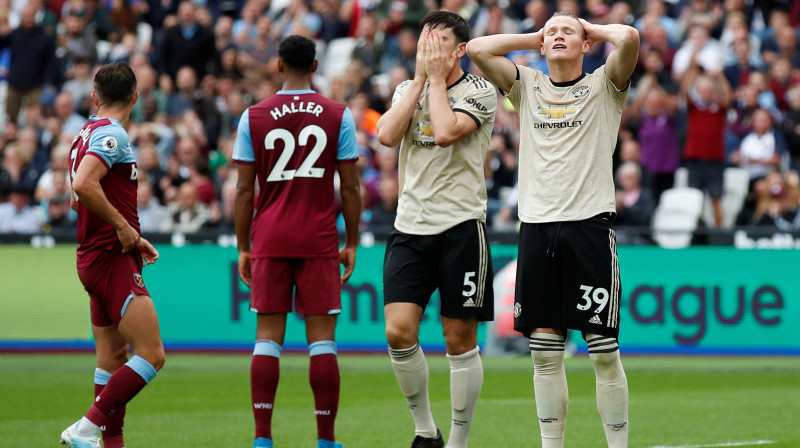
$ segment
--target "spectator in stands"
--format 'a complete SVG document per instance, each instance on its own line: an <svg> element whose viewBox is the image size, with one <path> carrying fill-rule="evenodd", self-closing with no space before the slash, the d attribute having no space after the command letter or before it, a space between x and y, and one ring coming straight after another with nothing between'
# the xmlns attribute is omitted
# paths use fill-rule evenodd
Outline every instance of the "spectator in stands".
<svg viewBox="0 0 800 448"><path fill-rule="evenodd" d="M780 126L782 132L787 142L787 146L791 159L791 167L796 170L800 167L799 160L800 162L800 84L798 84L788 90L786 95L788 103L788 107Z"/></svg>
<svg viewBox="0 0 800 448"><path fill-rule="evenodd" d="M41 171L31 164L32 155L30 150L26 148L22 142L16 142L5 147L2 163L2 168L5 173L3 176L8 184L8 185L15 186L17 190L25 190L29 196L33 193Z"/></svg>
<svg viewBox="0 0 800 448"><path fill-rule="evenodd" d="M79 59L83 59L87 60L93 65L98 63L97 43L98 39L97 35L92 28L88 27L88 18L83 11L70 9L68 13L63 20L66 41L65 46L67 62L70 65Z"/></svg>
<svg viewBox="0 0 800 448"><path fill-rule="evenodd" d="M378 203L369 209L370 213L369 229L374 232L391 232L397 215L397 211L399 188L399 181L394 175L382 175L378 181Z"/></svg>
<svg viewBox="0 0 800 448"><path fill-rule="evenodd" d="M788 102L787 93L788 89L800 82L800 73L793 73L793 69L791 65L791 61L787 58L780 58L771 65L768 81L770 89L777 100L778 109L782 112L788 110Z"/></svg>
<svg viewBox="0 0 800 448"><path fill-rule="evenodd" d="M681 47L676 53L672 65L672 73L676 80L684 78L685 72L694 64L707 71L720 71L723 67L723 53L722 48L718 41L710 36L710 30L711 24L696 18L691 24L686 40Z"/></svg>
<svg viewBox="0 0 800 448"><path fill-rule="evenodd" d="M266 73L273 74L277 73L278 45L278 40L272 30L272 19L263 16L258 18L256 25L256 36L247 44L242 46L243 54L246 56L243 70L261 74Z"/></svg>
<svg viewBox="0 0 800 448"><path fill-rule="evenodd" d="M616 202L617 216L614 222L614 226L649 226L656 204L649 189L642 186L642 176L640 166L634 162L624 162L616 171L616 183L621 187L616 192Z"/></svg>
<svg viewBox="0 0 800 448"><path fill-rule="evenodd" d="M732 51L735 59L732 61L727 61L724 70L725 75L734 90L741 85L747 85L750 73L759 69L751 63L750 55L751 49L751 43L746 39L737 39L732 42Z"/></svg>
<svg viewBox="0 0 800 448"><path fill-rule="evenodd" d="M195 14L197 9L193 2L188 0L183 0L178 7L178 24L168 29L165 34L160 55L162 70L176 80L179 69L185 66L189 66L194 70L196 78L202 79L208 71L216 53L214 33L197 23Z"/></svg>
<svg viewBox="0 0 800 448"><path fill-rule="evenodd" d="M30 191L27 187L17 184L11 187L8 202L0 203L0 233L10 234L9 233L31 234L41 232L41 224L40 219L35 207L30 206Z"/></svg>
<svg viewBox="0 0 800 448"><path fill-rule="evenodd" d="M159 230L164 232L195 233L201 229L207 222L209 218L209 212L207 207L203 203L198 200L196 186L190 182L185 182L179 186L175 202L169 203L166 210L167 218L163 221Z"/></svg>
<svg viewBox="0 0 800 448"><path fill-rule="evenodd" d="M746 16L742 12L735 11L726 15L725 22L725 26L720 37L720 43L724 51L724 64L729 65L741 61L741 55L736 51L735 42L748 42L745 62L751 66L759 67L763 65L760 51L761 43L759 38L755 35L750 33Z"/></svg>
<svg viewBox="0 0 800 448"><path fill-rule="evenodd" d="M488 201L487 210L487 219L491 222L502 207L503 202L513 188L516 183L518 162L515 151L511 147L509 139L505 134L500 133L496 133L491 136L489 149L484 167L484 171L486 178L486 184Z"/></svg>
<svg viewBox="0 0 800 448"><path fill-rule="evenodd" d="M55 114L61 125L61 134L76 135L86 123L87 118L75 112L72 95L68 92L63 92L56 97L54 106Z"/></svg>
<svg viewBox="0 0 800 448"><path fill-rule="evenodd" d="M716 228L721 228L723 224L723 214L720 202L725 161L724 133L727 111L731 101L731 89L719 65L715 71L708 71L706 75L701 75L698 63L692 57L681 85L681 93L687 108L687 118L688 118L684 157L689 173L689 185L694 188L707 190L711 198Z"/></svg>
<svg viewBox="0 0 800 448"><path fill-rule="evenodd" d="M678 25L676 20L667 14L667 9L663 0L648 0L644 15L635 22L635 26L643 36L654 29L656 25L665 33L671 46L675 46L678 42Z"/></svg>
<svg viewBox="0 0 800 448"><path fill-rule="evenodd" d="M514 34L520 32L519 23L504 13L506 8L501 6L497 0L485 0L472 19L472 32L475 37L498 34Z"/></svg>
<svg viewBox="0 0 800 448"><path fill-rule="evenodd" d="M46 78L54 57L55 45L52 37L40 26L36 25L36 7L33 3L23 7L20 22L20 26L12 31L6 19L0 19L0 49L9 48L11 53L7 78L8 84L8 91L6 101L6 111L9 121L16 122L20 111L25 101L28 105L38 103Z"/></svg>
<svg viewBox="0 0 800 448"><path fill-rule="evenodd" d="M44 219L43 230L47 233L58 233L73 232L76 226L76 215L70 207L70 200L71 190L68 181L67 172L64 170L58 170L53 172L53 181L55 189L54 193L48 198L42 201L40 206L44 213Z"/></svg>
<svg viewBox="0 0 800 448"><path fill-rule="evenodd" d="M378 35L376 21L374 14L367 14L359 20L358 39L351 56L352 60L359 60L374 74L380 73L380 63L381 59L387 50L383 38Z"/></svg>
<svg viewBox="0 0 800 448"><path fill-rule="evenodd" d="M197 101L202 101L203 97L202 91L198 90L198 81L196 73L190 66L184 66L179 69L176 76L176 91L169 96L166 106L166 114L172 119L176 118L184 112L188 110L194 110Z"/></svg>
<svg viewBox="0 0 800 448"><path fill-rule="evenodd" d="M777 99L770 88L767 73L760 71L752 71L748 78L748 86L752 88L756 93L759 107L763 108L767 110L776 117L780 116Z"/></svg>
<svg viewBox="0 0 800 448"><path fill-rule="evenodd" d="M800 230L800 215L798 211L798 195L796 177L793 184L786 183L779 172L773 171L764 178L756 183L754 190L758 199L756 210L750 222L754 226L774 227L782 231L792 232Z"/></svg>
<svg viewBox="0 0 800 448"><path fill-rule="evenodd" d="M391 73L392 70L403 69L408 73L414 73L416 64L416 47L418 39L416 30L412 28L407 27L400 30L396 39L396 45L387 49L387 51L382 57L380 64L381 68L380 73ZM403 79L409 79L407 73ZM394 92L393 88L390 86L389 91Z"/></svg>
<svg viewBox="0 0 800 448"><path fill-rule="evenodd" d="M52 150L51 155L50 167L39 177L34 194L34 201L40 202L46 201L58 194L64 187L69 188L69 180L64 177L58 177L63 184L58 186L56 173L66 173L70 168L69 162L70 150L69 144L65 143L60 143Z"/></svg>
<svg viewBox="0 0 800 448"><path fill-rule="evenodd" d="M753 130L742 141L738 150L731 155L731 162L743 168L748 172L752 190L752 184L763 178L770 172L778 168L781 160L781 154L786 150L784 136L779 132L775 132L772 115L764 109L757 109L753 115Z"/></svg>
<svg viewBox="0 0 800 448"><path fill-rule="evenodd" d="M137 192L137 207L141 232L146 233L156 232L160 231L163 222L166 220L167 214L165 207L161 205L156 197L154 197L152 184L148 182L139 181Z"/></svg>
<svg viewBox="0 0 800 448"><path fill-rule="evenodd" d="M139 97L131 112L131 121L137 123L141 123L145 121L153 121L166 115L168 100L167 96L156 86L157 74L153 67L147 65L136 70L137 88L139 92Z"/></svg>
<svg viewBox="0 0 800 448"><path fill-rule="evenodd" d="M90 107L91 99L90 95L93 90L93 80L91 74L92 67L91 63L88 59L80 58L75 60L71 72L71 78L63 84L61 91L70 93L72 97L74 110L83 115L87 112Z"/></svg>

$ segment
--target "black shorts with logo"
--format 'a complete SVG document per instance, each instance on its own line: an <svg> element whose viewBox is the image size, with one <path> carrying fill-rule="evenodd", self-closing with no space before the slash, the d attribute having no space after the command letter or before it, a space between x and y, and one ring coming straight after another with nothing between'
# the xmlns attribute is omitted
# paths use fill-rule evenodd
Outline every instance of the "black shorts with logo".
<svg viewBox="0 0 800 448"><path fill-rule="evenodd" d="M485 224L473 219L457 225L438 235L410 235L394 229L387 242L384 264L383 284L385 304L399 302L414 303L425 309L433 292L438 288L441 296L441 316L466 319L475 318L480 321L494 320L493 270L490 251L485 232Z"/></svg>
<svg viewBox="0 0 800 448"><path fill-rule="evenodd" d="M516 282L515 329L528 337L535 328L573 329L616 338L619 332L620 281L615 232L611 227L615 215L604 213L582 221L533 224L523 222L520 232Z"/></svg>

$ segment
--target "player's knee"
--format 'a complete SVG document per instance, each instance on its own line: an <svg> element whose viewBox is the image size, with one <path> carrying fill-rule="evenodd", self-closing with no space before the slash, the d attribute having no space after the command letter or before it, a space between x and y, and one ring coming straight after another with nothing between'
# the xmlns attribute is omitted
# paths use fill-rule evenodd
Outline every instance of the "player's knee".
<svg viewBox="0 0 800 448"><path fill-rule="evenodd" d="M389 347L395 349L407 348L412 346L417 343L416 338L409 329L403 326L387 323L385 333Z"/></svg>
<svg viewBox="0 0 800 448"><path fill-rule="evenodd" d="M152 348L140 354L141 357L143 358L157 371L161 370L161 369L165 363L165 352L162 344L160 346Z"/></svg>

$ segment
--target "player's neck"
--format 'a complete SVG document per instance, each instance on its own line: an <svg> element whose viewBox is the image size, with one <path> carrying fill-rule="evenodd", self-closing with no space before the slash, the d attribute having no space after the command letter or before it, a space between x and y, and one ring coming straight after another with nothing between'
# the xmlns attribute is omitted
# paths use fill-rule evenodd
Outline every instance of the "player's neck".
<svg viewBox="0 0 800 448"><path fill-rule="evenodd" d="M464 76L464 72L462 68L458 64L454 68L449 74L446 79L446 84L448 87L452 86L457 82Z"/></svg>
<svg viewBox="0 0 800 448"><path fill-rule="evenodd" d="M556 82L569 82L578 79L583 74L582 67L582 60L578 64L574 61L548 61L548 66L551 81Z"/></svg>
<svg viewBox="0 0 800 448"><path fill-rule="evenodd" d="M96 117L101 118L107 118L116 120L120 122L123 127L126 126L129 119L130 113L130 108L106 107L102 107L98 109Z"/></svg>
<svg viewBox="0 0 800 448"><path fill-rule="evenodd" d="M290 91L303 90L311 90L311 83L310 79L306 78L300 79L296 78L288 77L282 86L282 90Z"/></svg>

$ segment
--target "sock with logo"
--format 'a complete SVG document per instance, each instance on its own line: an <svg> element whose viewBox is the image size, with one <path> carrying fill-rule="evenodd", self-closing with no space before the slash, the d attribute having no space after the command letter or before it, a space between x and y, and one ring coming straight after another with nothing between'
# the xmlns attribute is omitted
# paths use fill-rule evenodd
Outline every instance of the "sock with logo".
<svg viewBox="0 0 800 448"><path fill-rule="evenodd" d="M157 374L155 368L144 359L136 354L124 365L112 374L102 391L97 397L95 402L90 408L84 418L98 427L106 426L110 417L114 412L124 406L144 388ZM87 434L87 428L82 419L77 429L80 435L87 435L96 434L97 428L93 433Z"/></svg>
<svg viewBox="0 0 800 448"><path fill-rule="evenodd" d="M340 379L337 356L337 348L335 342L330 340L321 340L309 345L310 364L309 369L309 379L314 397L318 434L318 439L329 441L335 441L334 432L334 425L338 409L340 388Z"/></svg>
<svg viewBox="0 0 800 448"><path fill-rule="evenodd" d="M568 405L568 391L564 365L565 338L561 335L542 333L532 333L530 337L530 348L534 369L533 379L537 412L542 440L542 448L564 448L564 434Z"/></svg>
<svg viewBox="0 0 800 448"><path fill-rule="evenodd" d="M452 413L451 428L447 444L447 448L467 448L469 433L474 413L483 382L483 369L478 346L473 349L460 355L447 355L450 365L450 381Z"/></svg>
<svg viewBox="0 0 800 448"><path fill-rule="evenodd" d="M405 397L415 423L415 434L422 437L429 438L436 437L437 429L431 411L428 390L429 372L424 353L418 343L407 349L389 349L392 366L401 390Z"/></svg>
<svg viewBox="0 0 800 448"><path fill-rule="evenodd" d="M258 340L255 345L251 363L251 395L255 425L255 438L271 439L271 421L276 393L280 374L280 367L279 362L282 350L282 346L273 341L265 340Z"/></svg>
<svg viewBox="0 0 800 448"><path fill-rule="evenodd" d="M628 388L627 379L621 361L617 339L593 334L587 334L589 356L593 364L596 376L596 397L609 448L626 448L628 441Z"/></svg>
<svg viewBox="0 0 800 448"><path fill-rule="evenodd" d="M104 428L102 428L103 448L124 448L123 433L123 427L126 410L126 406L123 405L112 413L107 420ZM110 373L102 369L97 368L95 371L95 377L94 398L96 399L102 392L111 377Z"/></svg>

